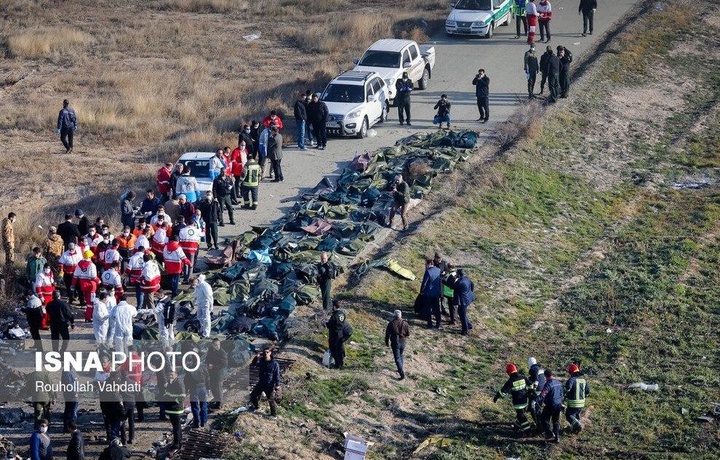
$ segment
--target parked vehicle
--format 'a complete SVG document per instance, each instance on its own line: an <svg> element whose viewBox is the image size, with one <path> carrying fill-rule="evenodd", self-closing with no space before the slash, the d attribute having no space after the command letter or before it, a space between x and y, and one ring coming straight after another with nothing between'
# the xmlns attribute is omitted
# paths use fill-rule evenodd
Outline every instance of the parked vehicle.
<svg viewBox="0 0 720 460"><path fill-rule="evenodd" d="M368 129L377 123L382 122L387 118L388 100L388 86L377 72L347 71L334 78L327 86L321 95L321 99L326 103L329 113L329 119L326 126L327 132L331 135L347 136L356 135L359 139L367 136Z"/></svg>
<svg viewBox="0 0 720 460"><path fill-rule="evenodd" d="M187 152L180 157L177 162L191 169L190 175L196 178L198 186L197 192L206 192L212 190L212 186L213 180L210 176L209 169L209 161L215 154L215 152Z"/></svg>
<svg viewBox="0 0 720 460"><path fill-rule="evenodd" d="M512 19L511 8L512 0L459 0L451 4L452 9L445 23L445 27L447 35L464 35L481 36L487 38L491 38L496 27L500 25L510 25Z"/></svg>
<svg viewBox="0 0 720 460"><path fill-rule="evenodd" d="M408 72L408 76L419 89L426 89L435 63L435 48L431 45L418 45L415 41L396 39L381 39L372 44L365 52L361 58L354 60L355 66L354 71L377 72L384 80L388 90L390 104L394 102L396 90L395 85L397 80L402 78L403 72Z"/></svg>

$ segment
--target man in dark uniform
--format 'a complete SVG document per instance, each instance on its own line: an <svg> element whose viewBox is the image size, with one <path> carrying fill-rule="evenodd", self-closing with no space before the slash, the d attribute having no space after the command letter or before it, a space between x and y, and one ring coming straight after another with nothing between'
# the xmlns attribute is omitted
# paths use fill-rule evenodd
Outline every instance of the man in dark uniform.
<svg viewBox="0 0 720 460"><path fill-rule="evenodd" d="M225 208L228 213L229 222L231 225L235 225L234 218L234 214L232 206L232 202L234 191L234 185L232 181L225 173L225 169L224 167L220 169L219 175L214 179L212 187L213 193L220 205L220 212L219 225L224 226L223 212Z"/></svg>
<svg viewBox="0 0 720 460"><path fill-rule="evenodd" d="M563 395L563 388L561 383L554 378L552 371L546 369L544 373L546 379L546 383L538 399L544 404L541 415L541 419L545 433L546 440L558 443L559 441L560 426L559 419L562 411ZM552 429L549 421L552 420Z"/></svg>
<svg viewBox="0 0 720 460"><path fill-rule="evenodd" d="M568 49L561 45L557 47L557 55L560 62L559 84L560 90L560 98L567 98L570 86L570 65L572 61L572 54Z"/></svg>
<svg viewBox="0 0 720 460"><path fill-rule="evenodd" d="M184 412L183 402L185 398L185 388L182 380L178 377L177 373L174 369L170 371L169 382L166 388L165 398L165 412L170 419L172 427L173 441L169 450L174 451L180 448L182 444L182 434L181 417Z"/></svg>
<svg viewBox="0 0 720 460"><path fill-rule="evenodd" d="M530 46L532 47L525 53L524 62L524 69L528 82L527 81L528 95L529 99L534 99L534 89L536 81L537 74L540 70L539 69L539 65L537 57L535 55L535 50L534 46Z"/></svg>
<svg viewBox="0 0 720 460"><path fill-rule="evenodd" d="M567 368L570 377L565 384L565 392L567 407L565 414L567 420L575 433L579 433L583 427L580 421L580 415L585 406L585 399L590 393L590 387L584 375L580 370L578 365L573 363Z"/></svg>
<svg viewBox="0 0 720 460"><path fill-rule="evenodd" d="M496 394L493 400L494 404L498 400L510 394L511 395L513 407L516 412L516 421L514 425L517 429L524 432L531 428L531 424L525 415L528 405L528 395L527 388L529 384L528 380L520 373L514 363L509 363L506 367L506 372L509 378L501 389Z"/></svg>
<svg viewBox="0 0 720 460"><path fill-rule="evenodd" d="M345 355L344 344L351 337L353 330L351 326L346 321L346 316L345 312L341 310L341 306L339 300L333 300L333 311L329 320L327 321L326 326L329 330L329 347L331 355L334 361L334 368L338 369L342 369L344 365L344 359Z"/></svg>
<svg viewBox="0 0 720 460"><path fill-rule="evenodd" d="M483 123L488 122L489 116L489 87L490 79L485 73L484 69L479 69L471 84L476 86L476 92L477 104L480 117L477 119Z"/></svg>
<svg viewBox="0 0 720 460"><path fill-rule="evenodd" d="M213 195L212 191L207 191L205 197L197 203L197 208L200 209L202 218L205 222L206 226L206 239L208 249L218 249L218 226L221 220L222 216L220 205Z"/></svg>
<svg viewBox="0 0 720 460"><path fill-rule="evenodd" d="M550 70L549 69L549 61L550 57L554 55L551 46L547 46L546 51L541 57L539 63L539 69L541 73L541 87L540 94L543 94L546 82L547 82Z"/></svg>
<svg viewBox="0 0 720 460"><path fill-rule="evenodd" d="M392 188L393 204L390 210L388 223L388 227L392 228L393 221L396 213L400 214L401 219L403 226L403 231L408 230L407 214L407 210L410 200L410 186L403 179L402 174L397 174L395 180L392 184Z"/></svg>
<svg viewBox="0 0 720 460"><path fill-rule="evenodd" d="M589 27L589 34L592 35L593 33L594 13L597 8L597 0L580 0L578 11L579 14L582 14L583 20L583 29L582 36L585 37L588 31L588 25Z"/></svg>
<svg viewBox="0 0 720 460"><path fill-rule="evenodd" d="M407 72L403 72L402 77L396 81L396 89L397 93L395 99L396 105L398 109L398 113L400 125L406 120L408 126L411 126L410 103L410 95L414 88L413 83L409 78Z"/></svg>
<svg viewBox="0 0 720 460"><path fill-rule="evenodd" d="M549 101L552 103L556 102L560 95L560 79L561 63L559 57L553 54L551 49L549 49L550 54L548 57L547 65L548 73L548 84L550 92L550 96Z"/></svg>
<svg viewBox="0 0 720 460"><path fill-rule="evenodd" d="M317 280L321 291L323 308L325 310L329 310L331 305L331 297L332 281L336 275L336 270L333 264L328 261L328 252L323 252L321 255L320 262L317 266L318 273Z"/></svg>

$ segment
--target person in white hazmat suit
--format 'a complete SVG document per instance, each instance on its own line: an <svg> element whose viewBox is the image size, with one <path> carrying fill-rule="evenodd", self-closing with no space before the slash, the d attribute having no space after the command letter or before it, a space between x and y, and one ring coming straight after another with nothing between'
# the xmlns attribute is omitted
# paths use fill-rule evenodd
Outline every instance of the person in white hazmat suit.
<svg viewBox="0 0 720 460"><path fill-rule="evenodd" d="M98 294L94 300L94 305L92 321L94 334L97 347L107 345L107 341L109 325L109 309L107 303L108 294L103 291Z"/></svg>
<svg viewBox="0 0 720 460"><path fill-rule="evenodd" d="M211 323L211 314L214 301L212 287L205 281L206 277L202 274L193 280L193 286L195 290L195 303L197 310L197 318L200 323L200 333L201 337L206 338L210 337Z"/></svg>
<svg viewBox="0 0 720 460"><path fill-rule="evenodd" d="M154 308L143 309L137 310L138 314L153 314L155 317L157 322L159 335L162 341L163 347L169 346L174 344L175 338L174 328L175 324L175 307L171 295L167 294L154 303Z"/></svg>
<svg viewBox="0 0 720 460"><path fill-rule="evenodd" d="M112 340L113 346L115 351L127 354L127 347L133 343L133 329L134 319L137 315L137 309L133 306L127 303L127 297L124 293L120 298L120 302L110 310L110 329L109 340Z"/></svg>

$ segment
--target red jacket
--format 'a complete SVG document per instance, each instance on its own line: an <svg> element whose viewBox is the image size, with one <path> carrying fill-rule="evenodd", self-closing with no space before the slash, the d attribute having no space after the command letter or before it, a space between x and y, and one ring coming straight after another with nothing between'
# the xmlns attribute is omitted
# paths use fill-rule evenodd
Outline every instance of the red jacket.
<svg viewBox="0 0 720 460"><path fill-rule="evenodd" d="M232 163L232 175L238 177L243 175L244 167L247 161L247 149L241 150L239 147L234 149L231 155Z"/></svg>
<svg viewBox="0 0 720 460"><path fill-rule="evenodd" d="M178 241L170 241L163 250L163 256L166 273L170 275L177 275L182 273L182 264L189 265L190 263L189 259L185 255Z"/></svg>
<svg viewBox="0 0 720 460"><path fill-rule="evenodd" d="M171 170L163 166L158 170L156 179L157 189L160 194L167 194L171 191L170 184L171 174L172 174Z"/></svg>
<svg viewBox="0 0 720 460"><path fill-rule="evenodd" d="M180 240L179 243L186 255L192 255L198 253L199 245L201 240L200 231L192 225L188 225L179 231L178 235Z"/></svg>
<svg viewBox="0 0 720 460"><path fill-rule="evenodd" d="M274 121L274 122L278 129L282 129L283 128L283 124L282 120L279 115L276 115L275 119L273 120L271 117L271 115L267 115L263 121L263 126L267 128L269 128L271 124Z"/></svg>

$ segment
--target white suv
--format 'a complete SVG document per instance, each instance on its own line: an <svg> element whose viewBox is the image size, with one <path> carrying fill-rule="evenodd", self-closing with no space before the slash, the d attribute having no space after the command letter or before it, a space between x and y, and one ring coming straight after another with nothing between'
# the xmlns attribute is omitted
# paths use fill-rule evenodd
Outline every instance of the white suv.
<svg viewBox="0 0 720 460"><path fill-rule="evenodd" d="M347 71L334 78L327 86L320 97L328 107L329 116L326 128L329 135L349 136L356 135L359 139L367 136L368 129L377 123L385 121L387 117L389 95L386 83L376 72L354 71Z"/></svg>

